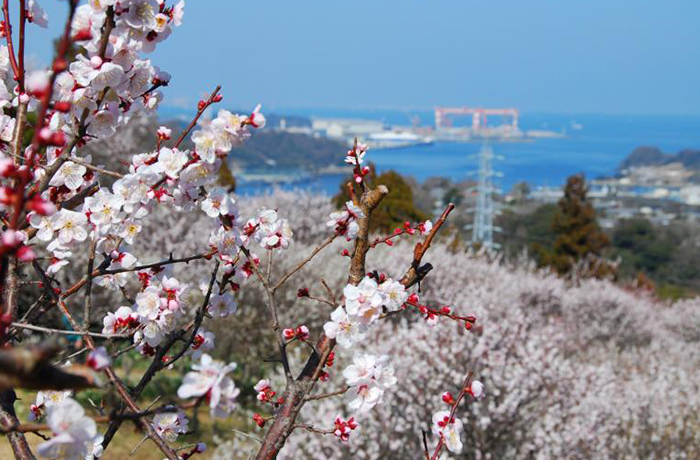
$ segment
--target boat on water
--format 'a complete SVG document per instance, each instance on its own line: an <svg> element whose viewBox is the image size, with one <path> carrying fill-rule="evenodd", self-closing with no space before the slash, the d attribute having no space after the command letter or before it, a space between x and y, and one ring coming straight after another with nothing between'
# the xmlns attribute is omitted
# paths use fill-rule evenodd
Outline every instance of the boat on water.
<svg viewBox="0 0 700 460"><path fill-rule="evenodd" d="M372 133L363 140L370 148L377 149L391 149L402 148L421 145L428 145L434 143L434 138L426 136L421 136L417 134L405 131L382 131L384 132Z"/></svg>

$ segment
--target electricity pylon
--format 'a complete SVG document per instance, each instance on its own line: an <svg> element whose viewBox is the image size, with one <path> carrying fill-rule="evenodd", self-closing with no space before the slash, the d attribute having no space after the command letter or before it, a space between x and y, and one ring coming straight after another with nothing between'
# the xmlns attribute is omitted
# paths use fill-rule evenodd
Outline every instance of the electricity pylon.
<svg viewBox="0 0 700 460"><path fill-rule="evenodd" d="M485 143L478 154L479 165L477 186L469 190L476 190L477 194L477 198L476 207L472 209L474 216L473 224L466 227L472 229L472 243L478 243L489 250L499 249L501 245L493 241L494 233L502 230L494 225L494 216L501 213L493 197L500 191L494 185L493 177L497 176L501 178L502 174L494 171L492 163L494 159L503 159L503 156L495 155L489 144Z"/></svg>

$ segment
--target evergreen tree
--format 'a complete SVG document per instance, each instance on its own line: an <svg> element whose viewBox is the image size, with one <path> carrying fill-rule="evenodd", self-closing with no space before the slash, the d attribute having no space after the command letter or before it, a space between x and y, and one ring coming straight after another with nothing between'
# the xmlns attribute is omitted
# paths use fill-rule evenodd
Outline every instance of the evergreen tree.
<svg viewBox="0 0 700 460"><path fill-rule="evenodd" d="M597 222L595 210L587 197L588 188L582 175L573 175L568 178L564 191L564 196L559 200L558 209L554 217L552 226L555 238L552 250L540 256L542 262L550 266L560 274L568 274L578 261L592 256L599 259L605 249L609 244L609 239L601 230ZM594 276L604 276L610 274L610 267L606 264L602 264L607 268L595 269Z"/></svg>

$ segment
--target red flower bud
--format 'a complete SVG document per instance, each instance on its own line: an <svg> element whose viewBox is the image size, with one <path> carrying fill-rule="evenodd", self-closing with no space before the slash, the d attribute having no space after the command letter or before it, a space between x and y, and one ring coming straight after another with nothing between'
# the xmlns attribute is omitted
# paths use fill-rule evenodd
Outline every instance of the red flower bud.
<svg viewBox="0 0 700 460"><path fill-rule="evenodd" d="M68 68L68 64L66 60L62 58L59 58L54 61L53 66L53 71L56 73L60 73L64 71Z"/></svg>
<svg viewBox="0 0 700 460"><path fill-rule="evenodd" d="M90 29L86 27L86 28L79 30L72 38L73 41L83 41L90 40L92 37L92 33Z"/></svg>
<svg viewBox="0 0 700 460"><path fill-rule="evenodd" d="M257 425L261 428L265 426L266 421L263 417L256 413L253 415L253 419Z"/></svg>
<svg viewBox="0 0 700 460"><path fill-rule="evenodd" d="M442 400L446 403L450 405L453 405L455 402L455 400L453 396L450 392L444 392L442 395Z"/></svg>
<svg viewBox="0 0 700 460"><path fill-rule="evenodd" d="M59 112L66 113L71 110L71 103L67 101L59 101L54 104L54 108Z"/></svg>

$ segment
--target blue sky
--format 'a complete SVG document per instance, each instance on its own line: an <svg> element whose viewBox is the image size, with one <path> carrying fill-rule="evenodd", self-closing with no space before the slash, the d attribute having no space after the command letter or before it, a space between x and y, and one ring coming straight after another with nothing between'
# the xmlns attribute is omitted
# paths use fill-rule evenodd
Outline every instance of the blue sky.
<svg viewBox="0 0 700 460"><path fill-rule="evenodd" d="M165 101L174 105L194 103L204 93L220 83L228 104L244 108L261 101L268 111L289 108L430 108L436 105L513 106L529 112L649 113L700 114L700 0L357 0L278 0L256 1L222 0L188 0L183 25L150 58L174 76ZM36 35L28 45L38 61L48 62L50 50L45 37L57 35L65 5L61 0L42 0L52 22L49 32Z"/></svg>

